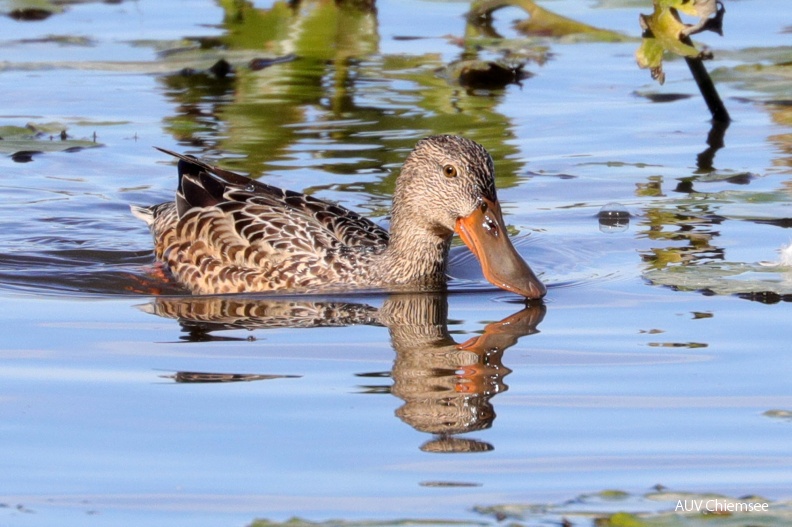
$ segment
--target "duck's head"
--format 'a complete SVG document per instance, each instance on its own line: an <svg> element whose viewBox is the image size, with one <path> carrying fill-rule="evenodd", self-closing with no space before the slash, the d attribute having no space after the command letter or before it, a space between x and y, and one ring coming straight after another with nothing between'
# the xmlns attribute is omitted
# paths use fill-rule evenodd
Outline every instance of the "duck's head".
<svg viewBox="0 0 792 527"><path fill-rule="evenodd" d="M450 237L455 231L479 260L486 278L495 285L530 299L538 299L546 295L546 288L516 251L509 238L496 195L493 161L488 152L476 142L456 136L441 135L420 140L405 162L394 193L394 221L399 210L409 211L410 223L421 223L421 227L441 237Z"/></svg>

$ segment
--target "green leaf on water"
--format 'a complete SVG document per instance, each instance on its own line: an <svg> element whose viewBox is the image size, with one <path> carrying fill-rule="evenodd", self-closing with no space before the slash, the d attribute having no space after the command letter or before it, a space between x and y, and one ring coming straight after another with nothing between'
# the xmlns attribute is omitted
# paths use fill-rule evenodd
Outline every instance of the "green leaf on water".
<svg viewBox="0 0 792 527"><path fill-rule="evenodd" d="M644 38L639 48L636 52L636 59L641 69L650 69L652 79L657 80L660 84L664 84L665 76L662 67L663 57L665 50L662 44L656 38Z"/></svg>
<svg viewBox="0 0 792 527"><path fill-rule="evenodd" d="M629 493L620 490L614 489L608 489L599 492L598 496L604 500L611 500L609 501L622 500L629 498Z"/></svg>
<svg viewBox="0 0 792 527"><path fill-rule="evenodd" d="M792 86L792 47L783 47L778 49L770 50L759 48L748 48L739 54L735 53L730 54L728 58L740 60L743 56L754 63L746 63L730 68L720 68L713 71L713 76L717 81L730 82L737 84L741 89L765 94L762 98L766 100L776 99L780 101L788 100L790 96L790 86ZM779 103L788 108L788 103Z"/></svg>
<svg viewBox="0 0 792 527"><path fill-rule="evenodd" d="M717 2L713 0L656 0L655 4L665 8L674 8L686 14L702 18L708 18L717 12Z"/></svg>
<svg viewBox="0 0 792 527"><path fill-rule="evenodd" d="M663 55L667 52L688 58L709 58L710 53L699 51L689 40L690 35L709 30L722 34L722 21L725 10L716 0L654 0L654 12L650 15L639 14L639 21L643 32L641 45L636 52L636 60L641 69L650 69L652 78L663 84L665 78L662 68ZM696 24L684 24L679 15L679 11L700 18Z"/></svg>
<svg viewBox="0 0 792 527"><path fill-rule="evenodd" d="M649 15L639 15L640 24L644 32L642 43L636 52L636 60L641 69L650 69L652 78L663 84L665 77L662 68L663 55L667 51L685 57L698 57L700 52L694 47L683 43L680 39L680 34L685 28L674 8L660 5L663 0L656 0L653 13Z"/></svg>

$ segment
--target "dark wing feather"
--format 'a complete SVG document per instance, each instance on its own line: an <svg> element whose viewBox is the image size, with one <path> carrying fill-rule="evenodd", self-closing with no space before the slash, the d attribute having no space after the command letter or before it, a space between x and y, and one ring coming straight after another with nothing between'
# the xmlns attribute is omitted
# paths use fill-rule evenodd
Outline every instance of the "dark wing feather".
<svg viewBox="0 0 792 527"><path fill-rule="evenodd" d="M224 186L203 172L197 174L183 173L180 172L180 186L177 191L176 202L179 216L182 217L190 208L197 207L208 207L215 206L223 201Z"/></svg>
<svg viewBox="0 0 792 527"><path fill-rule="evenodd" d="M313 225L309 230L317 237L317 229L322 229L324 236L319 236L316 242L328 235L343 245L354 247L387 246L389 235L386 231L366 218L350 210L305 194L278 188L235 173L215 167L193 157L154 147L179 159L179 186L176 199L178 213L181 218L191 207L208 207L230 202L253 205L245 208L249 213L254 209L265 212L260 216L253 218L242 210L235 210L234 217L237 231L244 237L246 232L256 232L259 237L262 231L250 228L250 223L280 223L272 219L280 216L284 219L298 215L304 223Z"/></svg>

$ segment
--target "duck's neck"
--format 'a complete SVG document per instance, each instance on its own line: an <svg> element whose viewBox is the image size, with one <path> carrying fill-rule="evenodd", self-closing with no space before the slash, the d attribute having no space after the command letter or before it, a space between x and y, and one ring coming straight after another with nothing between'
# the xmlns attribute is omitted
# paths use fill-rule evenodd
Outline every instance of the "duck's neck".
<svg viewBox="0 0 792 527"><path fill-rule="evenodd" d="M404 214L400 214L394 209L391 222L390 241L387 250L383 253L382 270L386 283L412 285L434 289L444 286L446 280L447 262L452 232L436 232L418 227Z"/></svg>

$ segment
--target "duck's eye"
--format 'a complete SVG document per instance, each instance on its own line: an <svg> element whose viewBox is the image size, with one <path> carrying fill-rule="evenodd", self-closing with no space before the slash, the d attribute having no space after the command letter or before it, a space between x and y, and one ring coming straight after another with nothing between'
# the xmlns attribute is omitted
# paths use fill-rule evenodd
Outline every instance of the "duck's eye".
<svg viewBox="0 0 792 527"><path fill-rule="evenodd" d="M446 177L451 178L456 177L458 172L457 173L457 169L454 165L448 164L443 167L443 172Z"/></svg>

